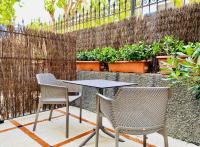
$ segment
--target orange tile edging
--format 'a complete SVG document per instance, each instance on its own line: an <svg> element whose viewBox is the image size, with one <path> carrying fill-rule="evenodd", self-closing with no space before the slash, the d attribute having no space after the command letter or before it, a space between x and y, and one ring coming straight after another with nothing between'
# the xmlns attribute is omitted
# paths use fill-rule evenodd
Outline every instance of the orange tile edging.
<svg viewBox="0 0 200 147"><path fill-rule="evenodd" d="M119 134L124 137L125 137L125 138L140 144L143 144L143 140L142 142L141 140L130 136L126 134ZM86 119L82 118L82 122L83 121L92 125L96 126L96 123L93 122ZM66 115L66 112L62 110L56 109L56 111ZM79 116L77 116L73 114L69 113L69 115L77 119L79 119ZM111 131L109 132L115 133L115 131L109 128L106 128L106 130ZM155 145L149 144L147 142L147 146L150 147L157 147Z"/></svg>
<svg viewBox="0 0 200 147"><path fill-rule="evenodd" d="M11 120L10 122L17 127L31 138L41 145L41 146L46 147L50 147L50 145L46 142L40 138L32 132L22 125L16 121L15 120Z"/></svg>
<svg viewBox="0 0 200 147"><path fill-rule="evenodd" d="M32 122L22 125L15 120L10 120L11 123L17 127L14 127L3 130L0 130L0 134L1 133L8 131L13 130L17 128L18 128L34 140L41 145L45 147L50 147L50 145L25 127L26 126L32 125L35 122ZM54 145L52 146L54 147L58 147L69 143L73 141L81 138L92 133L94 131L93 129L88 131L87 131L83 133L73 137L61 142ZM142 142L141 140L130 136L126 134L119 134L124 137L126 137L125 138L140 144L143 144L143 140ZM63 114L58 116L52 117L52 119L61 117L67 114L66 113L66 112L62 110L56 109L55 111L62 113ZM94 126L96 126L96 123L93 122L86 119L82 118L82 122L83 121ZM79 116L77 116L73 114L69 113L70 116L74 118L79 119ZM109 131L113 133L115 133L116 132L112 129L108 128L105 128ZM48 121L48 119L45 119L38 121L38 123L46 121ZM156 146L151 144L147 144L148 147L156 147Z"/></svg>
<svg viewBox="0 0 200 147"><path fill-rule="evenodd" d="M66 140L55 145L52 146L55 147L59 147L63 145L67 144L73 141L81 138L92 133L93 132L94 132L93 128L92 130L90 130L81 134L78 135Z"/></svg>

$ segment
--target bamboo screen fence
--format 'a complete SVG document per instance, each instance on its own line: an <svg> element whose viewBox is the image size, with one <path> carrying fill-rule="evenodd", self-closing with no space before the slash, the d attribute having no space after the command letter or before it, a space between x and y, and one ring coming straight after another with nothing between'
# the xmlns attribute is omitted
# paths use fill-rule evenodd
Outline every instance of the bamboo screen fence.
<svg viewBox="0 0 200 147"><path fill-rule="evenodd" d="M36 73L45 72L50 72L54 74L57 78L62 79L76 79L75 53L75 47L76 43L74 37L68 33L64 35L46 32L40 32L24 29L22 29L17 32L7 31L1 32L0 43L0 115L5 119L16 117L32 113L34 113L38 101L39 93L39 88L36 82Z"/></svg>
<svg viewBox="0 0 200 147"><path fill-rule="evenodd" d="M72 33L76 33L76 50L86 50L93 49L98 47L102 47L111 46L116 48L120 48L122 46L126 44L138 43L140 41L144 41L148 43L158 40L162 38L166 35L172 35L179 39L183 40L187 42L192 41L200 41L200 4L194 4L190 5L177 9L169 9L158 12L151 15L147 15L143 17L132 17L128 19L122 20L124 21L114 22L109 24L94 28L89 29L85 29L78 31Z"/></svg>

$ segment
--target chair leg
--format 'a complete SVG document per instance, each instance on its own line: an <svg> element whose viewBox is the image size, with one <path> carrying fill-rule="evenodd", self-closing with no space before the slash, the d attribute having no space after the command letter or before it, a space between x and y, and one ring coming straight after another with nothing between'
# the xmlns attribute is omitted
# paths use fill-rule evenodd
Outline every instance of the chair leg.
<svg viewBox="0 0 200 147"><path fill-rule="evenodd" d="M99 120L100 122L99 117L100 113L99 115L100 112L97 112L96 126L96 138L95 147L98 147L99 135Z"/></svg>
<svg viewBox="0 0 200 147"><path fill-rule="evenodd" d="M119 147L119 134L118 130L116 130L115 137L115 147Z"/></svg>
<svg viewBox="0 0 200 147"><path fill-rule="evenodd" d="M147 141L147 136L145 135L143 135L143 147L146 147L147 144L146 139Z"/></svg>
<svg viewBox="0 0 200 147"><path fill-rule="evenodd" d="M79 122L82 123L82 97L80 97L80 107L79 105L80 109L80 113Z"/></svg>
<svg viewBox="0 0 200 147"><path fill-rule="evenodd" d="M66 105L66 138L70 137L69 136L69 107L70 106Z"/></svg>
<svg viewBox="0 0 200 147"><path fill-rule="evenodd" d="M51 121L53 111L54 107L55 106L51 107L53 106L50 107L51 111L50 109L49 121Z"/></svg>
<svg viewBox="0 0 200 147"><path fill-rule="evenodd" d="M162 135L164 139L164 146L167 147L168 147L168 141L167 130L165 126L164 128L161 132Z"/></svg>
<svg viewBox="0 0 200 147"><path fill-rule="evenodd" d="M37 110L34 124L33 129L34 132L36 129L38 119L41 106L40 102L38 105L38 109Z"/></svg>

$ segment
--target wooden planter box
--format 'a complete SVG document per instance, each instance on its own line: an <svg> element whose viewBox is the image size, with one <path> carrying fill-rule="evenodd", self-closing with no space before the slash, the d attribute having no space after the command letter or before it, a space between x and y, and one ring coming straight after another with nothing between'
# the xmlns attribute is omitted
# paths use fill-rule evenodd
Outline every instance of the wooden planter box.
<svg viewBox="0 0 200 147"><path fill-rule="evenodd" d="M77 71L100 71L101 70L101 66L99 61L76 61L76 67Z"/></svg>
<svg viewBox="0 0 200 147"><path fill-rule="evenodd" d="M148 70L149 65L149 61L144 61L144 60L142 61L118 61L113 63L109 63L108 65L109 69L109 71L114 72L125 72L140 73L146 73Z"/></svg>
<svg viewBox="0 0 200 147"><path fill-rule="evenodd" d="M162 63L163 62L167 62L167 59L171 57L169 56L159 56L155 57L158 59L160 69L162 68L166 68L165 67ZM161 71L158 73L165 75L171 74L169 73L172 71L166 70L159 70ZM183 60L189 56L179 56L179 58L184 59L181 61L185 61Z"/></svg>

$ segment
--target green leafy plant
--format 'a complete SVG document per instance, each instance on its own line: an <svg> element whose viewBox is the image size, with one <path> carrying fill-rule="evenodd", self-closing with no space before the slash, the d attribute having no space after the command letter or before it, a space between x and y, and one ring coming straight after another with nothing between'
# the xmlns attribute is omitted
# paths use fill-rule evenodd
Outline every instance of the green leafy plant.
<svg viewBox="0 0 200 147"><path fill-rule="evenodd" d="M165 65L166 64L167 69L171 71L170 75L166 79L172 82L172 84L179 82L186 84L190 87L189 90L192 90L193 94L195 94L196 98L199 99L200 99L200 43L198 42L196 43L188 43L185 47L187 55L190 55L185 59L187 60L180 59L182 58L174 57L172 56Z"/></svg>
<svg viewBox="0 0 200 147"><path fill-rule="evenodd" d="M112 63L116 61L117 59L117 57L118 51L111 47L104 47L104 49L103 47L99 56L99 60L102 62L107 63Z"/></svg>
<svg viewBox="0 0 200 147"><path fill-rule="evenodd" d="M149 45L149 48L151 52L152 57L154 57L159 54L161 54L163 46L162 48L163 45L159 42L155 41L153 43Z"/></svg>
<svg viewBox="0 0 200 147"><path fill-rule="evenodd" d="M184 42L182 41L180 41L176 39L172 36L165 36L161 41L161 45L160 43L161 49L161 54L175 56L181 55L181 54L186 52L184 46Z"/></svg>
<svg viewBox="0 0 200 147"><path fill-rule="evenodd" d="M147 46L144 42L140 42L139 44L126 45L119 50L119 55L118 53L117 60L120 61L135 61L146 60L153 56L152 55L151 51L148 45Z"/></svg>
<svg viewBox="0 0 200 147"><path fill-rule="evenodd" d="M80 51L76 53L76 56L77 60L82 61L88 61L88 52L86 51Z"/></svg>
<svg viewBox="0 0 200 147"><path fill-rule="evenodd" d="M77 60L82 61L98 61L100 57L101 52L100 48L96 48L96 49L88 51L81 51L77 52L76 56L77 58Z"/></svg>

